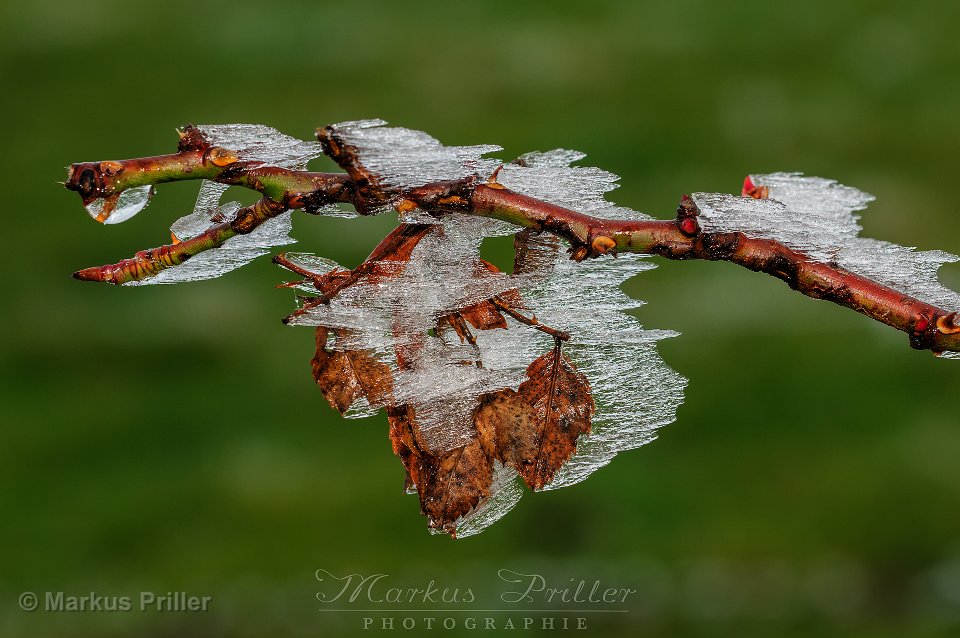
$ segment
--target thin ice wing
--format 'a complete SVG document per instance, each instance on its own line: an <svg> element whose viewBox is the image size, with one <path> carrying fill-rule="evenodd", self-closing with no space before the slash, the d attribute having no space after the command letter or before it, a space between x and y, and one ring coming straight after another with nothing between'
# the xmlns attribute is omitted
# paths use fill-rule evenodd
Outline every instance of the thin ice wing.
<svg viewBox="0 0 960 638"><path fill-rule="evenodd" d="M523 155L516 162L504 165L498 175L497 181L507 188L544 201L592 216L608 219L651 219L647 215L615 204L606 199L606 193L618 187L619 176L595 167L576 167L571 164L586 157L584 153L562 149L547 152L534 152Z"/></svg>
<svg viewBox="0 0 960 638"><path fill-rule="evenodd" d="M490 496L482 501L472 510L467 514L461 517L454 523L453 530L457 538L464 538L478 534L507 514L518 503L524 492L522 483L518 478L517 472L511 467L504 466L497 461L494 464L493 476L490 487ZM443 530L431 529L431 533L443 533Z"/></svg>
<svg viewBox="0 0 960 638"><path fill-rule="evenodd" d="M675 420L676 410L682 402L686 380L663 362L656 348L658 340L679 334L671 331L645 330L636 318L625 312L641 305L622 292L620 285L632 276L654 268L654 264L636 255L621 255L615 259L599 259L576 263L568 259L563 249L552 238L532 247L554 257L554 265L550 275L533 286L520 288L525 305L541 322L571 334L570 342L564 345L564 352L590 382L596 407L591 434L581 437L575 453L546 489L562 487L579 482L610 461L619 452L638 447L653 440L659 428ZM549 344L549 339L537 336L525 346L541 353Z"/></svg>
<svg viewBox="0 0 960 638"><path fill-rule="evenodd" d="M499 166L499 161L482 158L485 154L502 150L501 146L491 145L467 146L445 146L425 132L404 128L383 126L387 123L382 120L364 120L340 123L332 126L333 130L343 141L357 149L361 163L381 180L382 184L388 187L409 188L439 181L454 180L476 175L487 177Z"/></svg>
<svg viewBox="0 0 960 638"><path fill-rule="evenodd" d="M461 215L450 215L436 222L433 230L416 246L408 262L390 264L392 276L363 278L329 301L297 316L291 323L326 326L344 331L335 348L369 350L391 363L394 380L393 405L412 406L423 446L438 455L471 443L477 435L472 417L481 395L506 388L518 389L531 362L555 347L552 338L507 317L507 328L476 331L476 346L462 341L451 331L431 332L440 317L497 294L519 289L525 311L551 327L570 332L572 338L562 351L590 381L597 410L590 436L580 436L575 453L548 487L555 488L579 482L621 452L653 440L657 429L673 420L687 381L664 364L655 350L658 340L677 333L643 329L637 320L624 312L638 306L619 289L623 281L655 266L642 258L631 255L573 263L559 239L545 235L526 241L525 264L536 264L536 268L520 268L512 275L475 270L481 238L506 232L503 224ZM516 191L600 216L646 218L642 214L617 207L604 199L617 178L597 169L569 167L583 155L567 151L528 155L521 164L504 167L498 180ZM339 125L350 133L349 142L360 147L362 160L388 172L393 182L408 185L461 176L468 172L458 155L438 148L435 140L403 130L381 129L378 122ZM523 493L513 468L497 465L489 492L471 511L444 529L460 536L476 533L503 515ZM434 158L425 165L449 168L429 175L383 158L399 137ZM396 365L397 351L404 353L405 365Z"/></svg>
<svg viewBox="0 0 960 638"><path fill-rule="evenodd" d="M706 232L741 232L752 237L776 240L819 261L836 263L841 267L923 301L950 311L960 310L960 295L940 284L937 273L941 265L959 260L957 256L941 251L921 251L887 242L857 236L861 230L856 212L865 208L873 196L831 180L794 173L774 173L750 176L755 185L768 187L768 199L757 199L712 193L695 193L694 199L701 211L701 225Z"/></svg>
<svg viewBox="0 0 960 638"><path fill-rule="evenodd" d="M367 350L378 353L385 361L395 356L398 347L414 350L417 355L402 369L396 368L394 383L394 403L415 406L423 441L434 451L444 451L463 444L472 434L472 399L483 392L504 387L517 380L517 371L475 366L477 352L449 333L428 337L427 333L436 327L440 318L516 287L516 281L508 275L475 268L487 220L458 215L448 223L440 224L415 247L409 262L382 262L375 275L364 277L338 294L326 304L319 305L293 319L295 325L317 325L345 331L337 347L349 350Z"/></svg>
<svg viewBox="0 0 960 638"><path fill-rule="evenodd" d="M323 152L319 143L315 141L305 141L286 135L275 129L264 125L250 124L228 124L224 125L201 125L197 127L213 144L236 152L241 160L262 162L267 165L300 170L305 170L309 161L321 156Z"/></svg>
<svg viewBox="0 0 960 638"><path fill-rule="evenodd" d="M222 246L201 252L181 264L164 269L154 276L140 280L131 281L124 284L128 286L177 283L210 279L218 277L247 264L258 257L268 254L271 248L296 242L289 235L291 228L291 213L286 212L264 222L248 234L231 237ZM220 208L226 216L234 214L239 207L235 202Z"/></svg>
<svg viewBox="0 0 960 638"><path fill-rule="evenodd" d="M231 221L239 208L239 204L235 202L230 202L220 206L220 200L230 186L207 180L203 180L193 212L177 220L170 228L172 237L179 241L186 240L201 234L207 230L213 225L227 221Z"/></svg>

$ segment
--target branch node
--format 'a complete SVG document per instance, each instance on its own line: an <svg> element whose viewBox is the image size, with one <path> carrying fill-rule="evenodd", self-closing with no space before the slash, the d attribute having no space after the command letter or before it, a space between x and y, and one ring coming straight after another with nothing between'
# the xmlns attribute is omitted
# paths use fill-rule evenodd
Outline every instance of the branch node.
<svg viewBox="0 0 960 638"><path fill-rule="evenodd" d="M178 152L195 151L205 151L211 146L210 142L200 129L191 124L187 124L181 129L177 131L179 136L178 147Z"/></svg>
<svg viewBox="0 0 960 638"><path fill-rule="evenodd" d="M500 164L487 179L485 183L487 186L496 190L504 190L507 188L497 181L499 174L505 165Z"/></svg>
<svg viewBox="0 0 960 638"><path fill-rule="evenodd" d="M596 237L591 243L591 247L594 253L598 255L605 255L616 247L616 241L608 236L601 235Z"/></svg>
<svg viewBox="0 0 960 638"><path fill-rule="evenodd" d="M750 176L749 175L744 178L741 194L744 197L750 197L756 199L766 199L769 195L769 188L766 186L758 186L754 184Z"/></svg>
<svg viewBox="0 0 960 638"><path fill-rule="evenodd" d="M953 334L960 333L960 325L956 324L957 315L956 311L951 313L938 317L936 321L936 326L938 331L943 334Z"/></svg>
<svg viewBox="0 0 960 638"><path fill-rule="evenodd" d="M417 203L409 199L402 199L395 207L396 213L402 214L410 212L414 210L418 207Z"/></svg>
<svg viewBox="0 0 960 638"><path fill-rule="evenodd" d="M685 236L690 237L696 236L701 230L697 218L699 214L699 210L692 198L688 195L684 194L679 203L677 210L677 223L680 230Z"/></svg>

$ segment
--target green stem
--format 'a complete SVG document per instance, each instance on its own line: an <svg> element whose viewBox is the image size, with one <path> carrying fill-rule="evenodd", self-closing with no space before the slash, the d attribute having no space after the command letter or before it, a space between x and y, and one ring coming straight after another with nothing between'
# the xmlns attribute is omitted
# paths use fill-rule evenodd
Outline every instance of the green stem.
<svg viewBox="0 0 960 638"><path fill-rule="evenodd" d="M167 245L138 252L134 257L114 264L88 268L75 272L72 277L81 280L123 284L148 278L154 276L163 270L180 264L199 253L222 246L227 240L239 234L246 234L267 220L287 210L287 207L268 198L264 198L250 206L240 209L233 221L212 226L201 234L179 243Z"/></svg>
<svg viewBox="0 0 960 638"><path fill-rule="evenodd" d="M240 160L198 138L195 132L177 154L123 161L73 164L66 186L80 193L85 202L135 186L180 180L210 179L259 191L265 198L244 210L233 223L215 226L199 236L179 244L143 251L117 264L85 269L74 274L79 279L124 283L149 277L194 255L216 247L237 233L248 232L264 221L284 210L305 208L309 213L331 202L348 202L366 211L390 201L405 207L417 206L437 215L455 212L493 218L560 236L572 243L572 258L578 261L617 252L652 254L672 259L724 260L783 279L790 287L810 297L828 300L908 333L911 346L920 349L960 352L960 326L956 322L956 314L926 303L835 266L817 261L776 241L751 238L741 233L705 233L698 227L696 205L684 195L675 220L607 220L593 217L511 191L496 183L476 184L471 180L435 183L404 191L381 191L378 182L352 164L356 158L341 145L328 152L349 171L347 175L288 170ZM360 175L361 182L354 182L349 175Z"/></svg>

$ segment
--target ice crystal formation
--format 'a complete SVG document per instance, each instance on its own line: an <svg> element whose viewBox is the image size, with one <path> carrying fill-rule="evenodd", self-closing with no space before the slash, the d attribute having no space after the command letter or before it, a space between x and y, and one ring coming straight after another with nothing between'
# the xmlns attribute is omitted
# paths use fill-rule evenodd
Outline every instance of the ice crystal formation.
<svg viewBox="0 0 960 638"><path fill-rule="evenodd" d="M259 124L187 127L177 156L73 165L67 186L80 192L91 215L105 224L125 221L147 206L155 182L203 178L195 209L170 227L175 243L115 264L78 272L78 278L134 285L184 282L217 277L291 242L291 210L345 216L344 202L363 215L397 211L401 224L354 270L309 253L283 253L274 260L293 274L299 302L285 322L315 329L317 348L311 364L317 384L332 406L350 418L386 411L392 447L406 469L406 490L417 493L431 529L462 537L479 532L510 511L528 486L536 491L579 483L622 452L654 440L659 428L673 421L687 381L660 359L657 342L678 333L644 328L628 311L640 305L621 291L622 282L655 267L649 257L726 259L778 276L805 294L837 302L910 333L912 345L954 356L960 296L938 283L937 268L958 257L937 251L923 252L859 236L858 213L873 197L830 180L784 172L749 177L741 194L697 193L681 202L676 221L659 221L605 199L618 177L598 168L575 166L585 155L570 150L530 153L508 163L490 156L499 146L445 146L428 134L369 120L332 125L318 131L319 142L301 141ZM502 272L479 257L484 238L513 235L516 259L511 272ZM264 199L250 207L220 200L231 183L264 192ZM308 173L307 162L325 153L346 169L346 175Z"/></svg>

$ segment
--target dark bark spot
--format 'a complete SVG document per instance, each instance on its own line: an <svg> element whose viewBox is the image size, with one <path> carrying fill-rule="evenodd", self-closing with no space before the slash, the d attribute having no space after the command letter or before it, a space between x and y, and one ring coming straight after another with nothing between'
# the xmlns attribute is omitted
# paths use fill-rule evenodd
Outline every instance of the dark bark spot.
<svg viewBox="0 0 960 638"><path fill-rule="evenodd" d="M76 183L78 192L84 200L94 197L98 190L98 185L95 171L89 168L83 170L80 174Z"/></svg>
<svg viewBox="0 0 960 638"><path fill-rule="evenodd" d="M739 244L739 233L705 233L700 235L697 241L697 247L704 258L712 260L728 260L738 248Z"/></svg>
<svg viewBox="0 0 960 638"><path fill-rule="evenodd" d="M922 332L915 332L909 333L909 343L911 348L919 350L924 350L933 349L935 334L930 331L926 331Z"/></svg>
<svg viewBox="0 0 960 638"><path fill-rule="evenodd" d="M777 254L767 261L764 270L770 274L783 280L792 288L797 288L798 282L799 265L793 260L782 254Z"/></svg>

